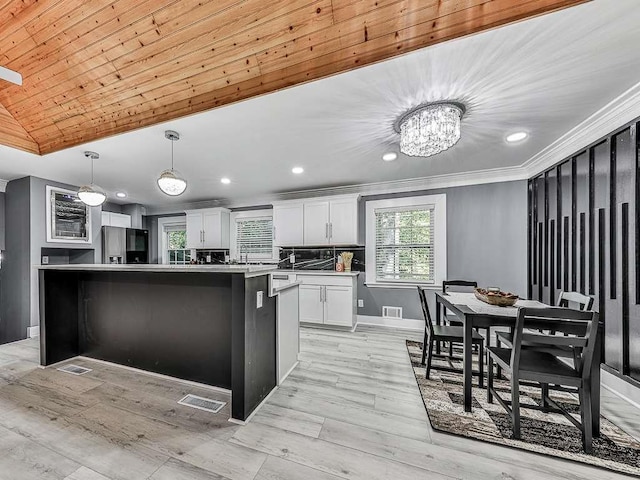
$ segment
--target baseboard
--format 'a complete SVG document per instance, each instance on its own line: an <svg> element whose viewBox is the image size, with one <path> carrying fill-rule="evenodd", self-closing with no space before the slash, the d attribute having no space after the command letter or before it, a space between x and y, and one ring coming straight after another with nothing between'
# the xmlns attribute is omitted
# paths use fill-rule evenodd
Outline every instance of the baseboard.
<svg viewBox="0 0 640 480"><path fill-rule="evenodd" d="M601 383L602 387L608 390L628 403L640 410L640 390L634 386L612 374L603 368L601 371Z"/></svg>
<svg viewBox="0 0 640 480"><path fill-rule="evenodd" d="M124 365L81 355L73 358L85 360L123 369L137 373L158 378L172 381L195 387L206 389L217 392L230 395L232 394L231 390L202 383L178 378L171 376ZM70 359L64 361L69 361Z"/></svg>
<svg viewBox="0 0 640 480"><path fill-rule="evenodd" d="M228 421L232 423L240 425L244 425L248 424L258 411L269 399L278 389L280 387L275 386L270 392L256 407L247 418L245 421L241 420L230 417Z"/></svg>
<svg viewBox="0 0 640 480"><path fill-rule="evenodd" d="M281 385L282 383L298 365L300 361L296 361L293 365L280 379L278 385Z"/></svg>
<svg viewBox="0 0 640 480"><path fill-rule="evenodd" d="M34 326L30 327L27 327L27 337L30 338L38 337L40 334L40 327L38 326Z"/></svg>
<svg viewBox="0 0 640 480"><path fill-rule="evenodd" d="M406 319L397 319L378 316L358 315L357 318L357 325L368 325L399 329L423 332L425 327L424 320Z"/></svg>

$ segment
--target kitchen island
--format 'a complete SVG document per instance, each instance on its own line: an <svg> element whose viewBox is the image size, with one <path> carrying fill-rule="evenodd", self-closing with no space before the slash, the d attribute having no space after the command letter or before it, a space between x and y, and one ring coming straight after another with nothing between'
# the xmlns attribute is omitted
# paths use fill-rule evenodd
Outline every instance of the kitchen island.
<svg viewBox="0 0 640 480"><path fill-rule="evenodd" d="M93 358L230 390L232 394L232 418L244 422L277 384L277 298L270 295L270 266L245 266L103 265L90 265L39 265L40 303L41 365L48 366L78 356Z"/></svg>

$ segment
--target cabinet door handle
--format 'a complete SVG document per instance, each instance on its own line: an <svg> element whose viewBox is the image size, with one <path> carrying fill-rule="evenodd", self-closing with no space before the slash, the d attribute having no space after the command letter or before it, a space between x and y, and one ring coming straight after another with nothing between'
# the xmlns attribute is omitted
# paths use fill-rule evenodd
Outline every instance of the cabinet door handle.
<svg viewBox="0 0 640 480"><path fill-rule="evenodd" d="M329 223L326 223L325 226L325 236L328 240L329 236Z"/></svg>
<svg viewBox="0 0 640 480"><path fill-rule="evenodd" d="M332 238L333 234L332 236L332 223L333 222L329 223L329 238Z"/></svg>
<svg viewBox="0 0 640 480"><path fill-rule="evenodd" d="M205 241L205 232L203 229L202 234L202 240L204 244Z"/></svg>
<svg viewBox="0 0 640 480"><path fill-rule="evenodd" d="M319 299L320 303L323 303L324 299L323 301L323 291L322 286L319 291L319 297L320 295Z"/></svg>

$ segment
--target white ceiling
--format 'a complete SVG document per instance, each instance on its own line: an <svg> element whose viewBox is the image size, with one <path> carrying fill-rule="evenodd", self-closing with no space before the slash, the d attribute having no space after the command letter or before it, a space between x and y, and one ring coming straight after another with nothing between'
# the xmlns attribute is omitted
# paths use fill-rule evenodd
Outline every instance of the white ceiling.
<svg viewBox="0 0 640 480"><path fill-rule="evenodd" d="M520 165L603 106L640 81L640 11L635 0L598 0L584 5L440 45L354 71L193 116L90 143L41 157L0 146L0 177L7 180L32 175L77 185L89 181L90 165L81 152L92 149L102 156L96 163L96 182L107 190L112 201L116 190L128 192L126 201L156 206L213 199L244 199L288 191L415 178ZM407 109L425 102L445 99L458 100L467 105L461 141L451 150L425 160L400 155L396 162L382 162L381 154L397 147L398 139L392 128L393 121ZM158 172L170 166L170 142L164 138L164 129L176 129L183 137L175 145L176 168L188 179L189 186L184 195L172 199L160 193L155 182ZM517 130L528 130L531 138L519 145L506 145L504 135ZM291 174L292 166L303 166L306 172L299 176ZM232 179L231 185L222 185L219 180L223 175Z"/></svg>

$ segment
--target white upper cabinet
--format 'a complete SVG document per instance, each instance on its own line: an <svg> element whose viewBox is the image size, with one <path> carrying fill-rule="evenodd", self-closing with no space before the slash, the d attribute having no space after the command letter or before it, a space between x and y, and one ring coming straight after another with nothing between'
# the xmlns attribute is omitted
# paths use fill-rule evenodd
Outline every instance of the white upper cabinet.
<svg viewBox="0 0 640 480"><path fill-rule="evenodd" d="M127 228L131 228L132 223L130 215L112 212L102 211L102 226L109 226Z"/></svg>
<svg viewBox="0 0 640 480"><path fill-rule="evenodd" d="M210 209L191 210L186 212L186 246L190 249L225 249L229 248L229 219L230 211L223 208L214 208Z"/></svg>
<svg viewBox="0 0 640 480"><path fill-rule="evenodd" d="M300 202L289 202L280 204L274 204L273 210L274 242L274 246L298 246L303 245L303 230L304 204Z"/></svg>
<svg viewBox="0 0 640 480"><path fill-rule="evenodd" d="M274 204L275 246L314 246L337 245L358 245L358 195L345 195L341 196L279 202Z"/></svg>
<svg viewBox="0 0 640 480"><path fill-rule="evenodd" d="M329 201L330 221L329 230L330 242L333 245L352 245L358 243L358 203L357 198L343 198Z"/></svg>
<svg viewBox="0 0 640 480"><path fill-rule="evenodd" d="M330 243L329 238L329 226L330 222L329 215L330 210L328 201L309 201L304 203L304 245L325 245Z"/></svg>

